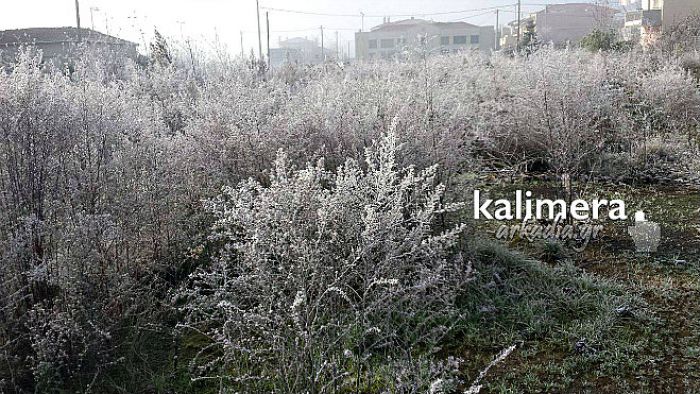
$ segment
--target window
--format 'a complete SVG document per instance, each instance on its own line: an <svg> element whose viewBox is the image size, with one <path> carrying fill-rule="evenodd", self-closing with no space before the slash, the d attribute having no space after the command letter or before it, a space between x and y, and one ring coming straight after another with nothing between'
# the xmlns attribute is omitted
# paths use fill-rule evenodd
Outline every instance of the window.
<svg viewBox="0 0 700 394"><path fill-rule="evenodd" d="M369 49L376 49L377 47L377 40L375 39L373 40L369 40Z"/></svg>
<svg viewBox="0 0 700 394"><path fill-rule="evenodd" d="M450 37L448 36L442 36L441 39L441 45L445 46L450 44Z"/></svg>
<svg viewBox="0 0 700 394"><path fill-rule="evenodd" d="M479 44L480 40L478 39L480 39L479 35L471 35L470 42L472 44Z"/></svg>
<svg viewBox="0 0 700 394"><path fill-rule="evenodd" d="M380 42L380 47L383 48L393 48L394 46L394 39L382 39Z"/></svg>
<svg viewBox="0 0 700 394"><path fill-rule="evenodd" d="M454 36L453 38L453 42L455 45L466 44L467 42L467 37L465 36Z"/></svg>

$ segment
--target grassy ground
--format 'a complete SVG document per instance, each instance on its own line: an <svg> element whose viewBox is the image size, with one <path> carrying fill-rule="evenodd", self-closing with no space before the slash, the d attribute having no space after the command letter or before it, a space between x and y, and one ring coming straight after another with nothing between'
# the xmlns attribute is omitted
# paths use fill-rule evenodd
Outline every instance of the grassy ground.
<svg viewBox="0 0 700 394"><path fill-rule="evenodd" d="M526 242L481 244L476 246L478 276L473 284L470 309L474 317L466 330L462 353L465 360L465 380L470 382L500 350L515 343L521 344L510 357L490 371L484 382L484 392L499 393L542 392L620 392L659 393L700 392L700 263L699 220L700 194L694 189L674 189L595 187L603 195L615 194L632 205L628 212L643 208L649 218L662 225L662 241L657 253L650 256L637 254L626 228L630 223L607 223L602 238L588 246L583 253L571 252L565 246ZM513 189L533 190L533 184L493 188L503 195ZM486 225L477 230L487 234L494 229Z"/></svg>

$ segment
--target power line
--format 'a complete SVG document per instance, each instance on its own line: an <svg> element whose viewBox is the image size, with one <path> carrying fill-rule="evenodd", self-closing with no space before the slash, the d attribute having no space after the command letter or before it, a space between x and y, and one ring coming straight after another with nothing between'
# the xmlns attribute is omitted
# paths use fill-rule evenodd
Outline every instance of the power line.
<svg viewBox="0 0 700 394"><path fill-rule="evenodd" d="M485 15L492 14L493 10L490 10L485 12L477 14L464 17L452 20L453 22L460 21L467 19L474 18ZM498 11L498 10L499 9L495 10Z"/></svg>
<svg viewBox="0 0 700 394"><path fill-rule="evenodd" d="M260 7L266 10L277 12L292 13L297 14L318 16L337 17L350 17L354 18L371 17L400 17L423 16L435 16L457 14L485 11L491 11L502 8L513 6L514 5L505 5L471 9L449 11L430 13L423 13L419 12L415 13L399 14L393 14L375 15L359 13L355 14L326 13L318 12L287 9L267 7Z"/></svg>
<svg viewBox="0 0 700 394"><path fill-rule="evenodd" d="M311 27L309 28L298 29L284 30L273 30L270 32L275 33L295 33L299 32L316 31L320 28L316 27ZM354 28L334 28L330 27L326 29L340 31L352 31L354 32L358 30Z"/></svg>
<svg viewBox="0 0 700 394"><path fill-rule="evenodd" d="M321 16L344 17L361 17L361 14L339 14L325 13L306 11L295 10L275 8L269 7L261 7L261 8L269 11L278 12L290 13L308 15Z"/></svg>

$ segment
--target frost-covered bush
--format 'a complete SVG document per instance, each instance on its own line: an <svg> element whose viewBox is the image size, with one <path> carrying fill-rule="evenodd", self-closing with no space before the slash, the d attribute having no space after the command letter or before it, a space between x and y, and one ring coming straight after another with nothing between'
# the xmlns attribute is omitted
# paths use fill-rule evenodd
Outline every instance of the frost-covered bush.
<svg viewBox="0 0 700 394"><path fill-rule="evenodd" d="M543 50L529 57L512 59L493 58L492 62L494 83L481 89L482 95L489 91L493 92L483 104L481 131L478 135L477 153L493 166L503 166L519 169L545 169L561 175L566 174L598 173L609 164L603 162L610 154L629 153L649 138L666 133L684 134L697 130L700 113L700 94L693 81L675 59L660 59L652 55L633 53L592 54L581 51Z"/></svg>
<svg viewBox="0 0 700 394"><path fill-rule="evenodd" d="M0 370L1 391L44 390L63 387L70 391L83 390L117 360L118 335L138 316L129 313L148 310L155 274L174 251L192 241L185 233L197 225L197 214L187 206L193 201L199 210L199 189L192 188L184 162L170 157L177 147L151 101L134 94L130 84L138 79L117 81L96 69L79 70L71 75L41 64L39 57L28 52L21 55L12 73L0 73L0 284L0 356L3 366ZM188 187L191 200L180 193Z"/></svg>
<svg viewBox="0 0 700 394"><path fill-rule="evenodd" d="M437 222L442 214L456 208L442 203L443 187L434 183L435 166L424 170L396 167L396 136L390 132L375 149L366 151L367 170L351 159L334 171L326 171L322 162L296 171L280 152L266 186L252 179L226 190L222 196L206 204L217 219L209 239L218 246L209 264L196 271L176 299L185 314L184 335L204 335L209 342L192 364L198 379L221 379L225 384L246 392L334 392L348 388L383 392L398 383L391 374L380 374L382 363L402 363L403 369L433 353L460 316L454 304L460 288L470 276L470 264L462 258L458 246L463 225L441 231ZM425 392L426 386L417 385L403 392Z"/></svg>
<svg viewBox="0 0 700 394"><path fill-rule="evenodd" d="M93 381L110 386L105 374L129 372L132 382L140 376L135 364L151 362L149 343L137 343L135 333L151 332L172 344L168 356L179 351L167 290L178 288L208 255L210 245L194 264L183 256L207 237L215 216L221 226L214 231L218 242L234 248L194 276L192 284L210 282L233 266L245 275L273 267L280 255L293 268L290 282L267 275L262 282L249 281L255 290L274 282L274 312L285 311L277 321L263 309L250 316L268 321L264 332L282 332L289 337L258 337L254 326L234 334L215 325L236 318L222 301L241 302L242 293L231 292L232 300L219 299L200 286L201 317L189 304L191 326L205 330L217 346L250 333L254 358L271 349L282 349L293 370L275 374L280 380L261 383L265 388L314 369L319 381L348 386L361 376L363 386L374 375L432 376L429 368L405 360L430 359L430 345L442 330L421 339L428 327L442 327L417 313L451 294L448 288L464 278L446 276L452 266L434 266L433 256L452 256L445 248L422 243L440 229L433 226L436 213L422 190L435 181L448 187L438 202L463 200L451 182L463 173L484 168L544 169L561 174L622 172L637 166L672 163L666 152L691 152L688 141L696 137L700 108L699 90L678 59L649 53L597 53L543 49L527 58L463 54L417 58L402 62L359 63L352 66L288 66L267 72L263 66L219 52L206 57L187 43L186 53L174 53L171 65L139 67L129 61L89 53L68 70L49 67L31 52L21 54L16 65L0 72L0 391L41 391L50 385L68 392L86 391ZM220 355L202 377L215 370L227 376L268 376L284 363L261 362L266 369L231 373L236 350L203 354L208 361ZM375 155L367 163L365 150L393 128L401 131L393 135L402 148L391 171ZM406 293L429 269L436 281L455 280L421 298ZM238 251L224 229L235 222L253 226L240 232L249 238ZM309 286L326 281L324 291L336 283L326 267L352 267L337 272L343 293L331 289L322 296ZM399 341L417 345L419 358L386 350L384 346ZM200 201L214 199L224 186L254 178L231 190L207 214ZM220 211L247 196L256 209ZM286 324L298 315L309 325L308 334ZM397 183L373 184L369 181L389 172ZM251 296L250 302L265 300L262 291ZM387 309L399 308L386 316L373 312ZM310 307L315 302L324 313L316 315ZM371 199L377 196L392 198L391 203ZM324 164L291 171L321 160ZM280 173L265 171L280 163ZM283 166L276 152L286 152ZM306 356L301 364L291 354ZM417 214L431 219L430 227ZM329 337L343 340L331 345Z"/></svg>

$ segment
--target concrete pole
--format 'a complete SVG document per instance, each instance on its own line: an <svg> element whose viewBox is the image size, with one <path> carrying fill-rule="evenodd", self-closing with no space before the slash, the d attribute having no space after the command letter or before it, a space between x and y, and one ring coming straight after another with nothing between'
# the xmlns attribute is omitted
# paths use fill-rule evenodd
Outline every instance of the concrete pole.
<svg viewBox="0 0 700 394"><path fill-rule="evenodd" d="M77 27L77 42L82 42L81 22L80 17L80 9L79 0L75 0L76 23Z"/></svg>
<svg viewBox="0 0 700 394"><path fill-rule="evenodd" d="M499 15L499 9L496 9L495 14L496 12L496 36L495 49L497 52L500 48L500 34Z"/></svg>
<svg viewBox="0 0 700 394"><path fill-rule="evenodd" d="M267 34L267 48L268 66L271 70L272 65L271 64L271 58L270 53L271 55L270 44L270 29L269 12L266 12L266 16Z"/></svg>
<svg viewBox="0 0 700 394"><path fill-rule="evenodd" d="M240 36L241 54L241 58L243 58L245 57L244 50L244 44L243 31L240 31Z"/></svg>
<svg viewBox="0 0 700 394"><path fill-rule="evenodd" d="M259 0L256 0L257 16L258 39L259 43L259 56L261 60L263 59L264 55L263 56L262 45L261 25L260 20L260 13Z"/></svg>
<svg viewBox="0 0 700 394"><path fill-rule="evenodd" d="M321 42L321 58L323 63L325 63L326 57L325 59L325 54L324 35L324 29L322 25L320 26Z"/></svg>
<svg viewBox="0 0 700 394"><path fill-rule="evenodd" d="M517 7L517 35L516 50L519 54L520 51L521 39L521 0L518 0Z"/></svg>

